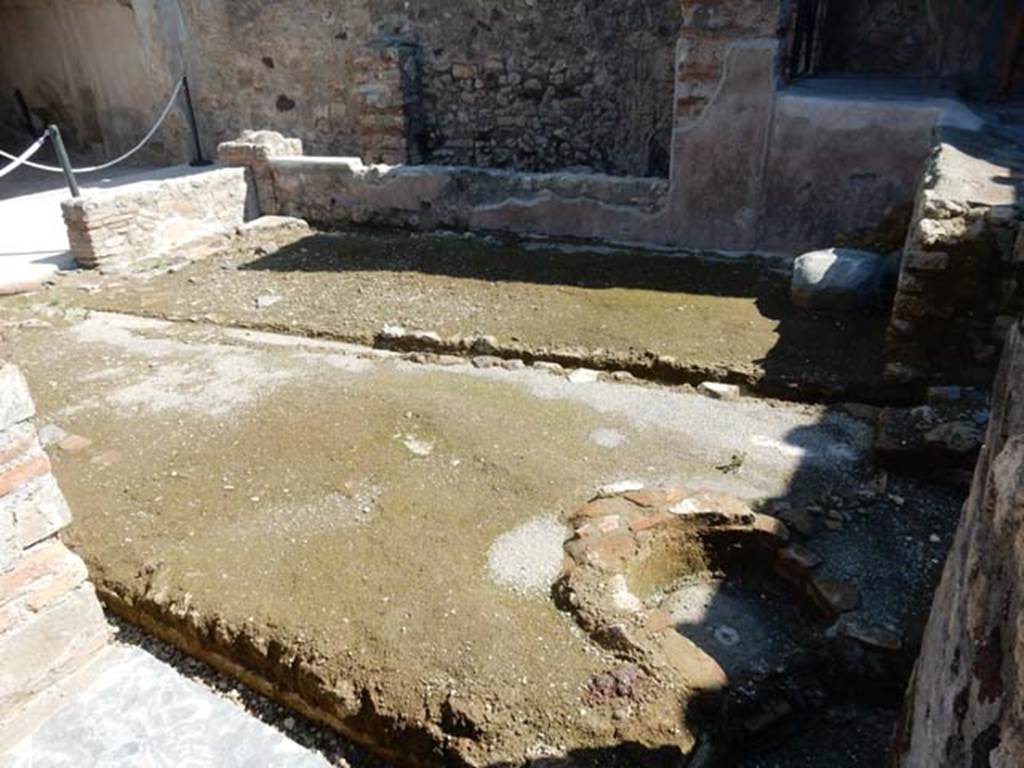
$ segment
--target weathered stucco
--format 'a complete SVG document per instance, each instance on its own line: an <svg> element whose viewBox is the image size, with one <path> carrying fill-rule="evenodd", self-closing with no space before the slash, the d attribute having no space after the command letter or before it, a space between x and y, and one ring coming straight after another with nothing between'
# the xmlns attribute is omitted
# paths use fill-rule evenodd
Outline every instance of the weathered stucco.
<svg viewBox="0 0 1024 768"><path fill-rule="evenodd" d="M784 248L798 242L810 248L834 245L836 234L851 234L882 222L889 212L910 211L913 195L930 150L932 129L950 103L943 100L911 99L884 99L848 91L830 92L824 88L793 87L780 93L775 105L773 126L768 152L764 207L760 220L759 245L764 248Z"/></svg>
<svg viewBox="0 0 1024 768"><path fill-rule="evenodd" d="M156 46L143 32L149 27L169 29L148 0L136 0L134 4L109 0L0 0L0 26L4 39L0 49L0 128L27 129L26 118L14 95L18 91L33 114L33 134L49 123L58 123L71 152L87 157L113 157L130 148L146 133L163 106L179 73L180 66L170 66L163 58L165 48L173 47L169 30ZM148 162L185 159L184 115L175 112L139 158Z"/></svg>
<svg viewBox="0 0 1024 768"><path fill-rule="evenodd" d="M1011 768L1024 764L1024 545L1024 325L1019 319L1011 330L994 395L992 420L975 474L973 487L935 599L905 707L905 715L894 751L893 763L900 768Z"/></svg>

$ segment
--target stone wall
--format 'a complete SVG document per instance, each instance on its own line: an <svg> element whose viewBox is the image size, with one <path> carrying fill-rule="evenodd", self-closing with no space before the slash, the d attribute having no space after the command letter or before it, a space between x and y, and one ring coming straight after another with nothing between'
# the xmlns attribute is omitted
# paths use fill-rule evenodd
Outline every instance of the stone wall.
<svg viewBox="0 0 1024 768"><path fill-rule="evenodd" d="M627 0L611 4L588 0L515 1L356 0L343 6L328 0L268 2L248 0L131 0L146 61L161 62L168 72L188 68L206 148L255 127L298 138L310 158L247 164L260 197L272 196L280 206L264 204L264 212L305 214L320 223L341 225L360 220L415 226L466 226L547 235L589 236L674 247L797 252L835 244L838 237L875 229L894 210L910 208L932 125L943 109L927 104L896 105L856 95L839 105L778 89L789 3L754 0ZM417 171L368 169L372 163L415 164ZM0 0L0 21L6 7L26 0ZM116 0L74 0L95 5Z"/></svg>
<svg viewBox="0 0 1024 768"><path fill-rule="evenodd" d="M425 126L425 158L434 163L544 171L583 166L595 172L640 176L668 175L675 51L682 15L679 0L579 0L538 3L527 0L446 0L441 9L424 3L385 3L378 28L398 33L418 45Z"/></svg>
<svg viewBox="0 0 1024 768"><path fill-rule="evenodd" d="M442 228L498 230L558 236L642 241L650 238L667 196L668 183L660 179L628 178L590 174L535 174L456 166L367 166L356 158L302 157L300 144L270 132L255 132L219 146L218 155L222 164L245 165L258 197L260 213L297 216L325 226L368 224L426 229Z"/></svg>
<svg viewBox="0 0 1024 768"><path fill-rule="evenodd" d="M360 1L342 5L324 0L268 3L256 0L209 3L187 0L182 4L190 33L188 58L207 135L221 142L250 127L273 129L302 138L309 151L320 154L357 155L368 161L396 158L378 153L375 141L406 119L399 143L413 148L411 160L541 171L584 165L599 171L628 175L667 175L671 128L674 52L680 19L679 0L625 0L612 4L589 0L558 0L554 2L479 0ZM373 103L374 85L389 81L403 90L386 92L383 103Z"/></svg>
<svg viewBox="0 0 1024 768"><path fill-rule="evenodd" d="M250 128L274 129L300 138L317 154L362 156L367 161L383 160L376 143L403 114L411 119L400 142L413 148L408 160L547 171L579 165L617 175L668 175L675 48L681 17L679 0L546 0L354 0L345 4L330 0L0 0L0 27L10 31L0 52L0 93L5 99L19 87L38 116L68 126L74 148L106 157L143 135L179 74L188 71L205 145L209 148ZM174 111L175 126L160 135L153 155L180 162L188 151L180 133L182 112ZM367 86L395 75L399 63L401 91L376 104ZM2 104L8 122L20 123L14 104Z"/></svg>
<svg viewBox="0 0 1024 768"><path fill-rule="evenodd" d="M127 271L181 258L180 250L201 240L232 234L245 220L247 190L245 171L239 167L197 171L186 167L170 168L158 177L109 189L89 189L84 196L64 201L62 209L72 253L79 266L112 272Z"/></svg>
<svg viewBox="0 0 1024 768"><path fill-rule="evenodd" d="M933 128L939 120L949 121L955 104L947 100L895 101L890 99L832 97L793 91L774 92L771 77L774 48L761 42L747 48L740 39L732 56L749 59L759 74L750 97L736 98L730 87L708 88L707 114L694 112L698 128L680 141L681 152L692 153L693 167L678 165L671 181L577 173L536 174L458 166L425 165L393 167L365 164L357 158L304 156L300 142L269 132L250 132L218 148L222 164L246 166L264 213L294 215L329 227L368 223L426 229L441 227L495 230L526 234L594 238L677 247L798 252L833 245L838 237L864 236L872 248L881 222L892 221L897 242L913 205L915 190L928 158ZM756 103L763 123L744 124L750 102ZM761 131L759 141L744 140L744 131ZM715 137L732 133L730 141L716 144Z"/></svg>
<svg viewBox="0 0 1024 768"><path fill-rule="evenodd" d="M16 367L0 362L0 733L34 697L86 662L107 642L109 631L83 562L62 544L57 535L70 521L70 512L50 470L49 459L41 448L33 422L34 406L24 379Z"/></svg>
<svg viewBox="0 0 1024 768"><path fill-rule="evenodd" d="M1012 324L995 389L991 424L975 473L972 489L935 599L904 709L904 720L897 736L892 763L901 768L960 768L964 766L1010 768L1024 764L1024 729L1020 715L1024 708L1024 434L1024 322L1017 320Z"/></svg>
<svg viewBox="0 0 1024 768"><path fill-rule="evenodd" d="M991 134L941 127L920 188L906 245L886 346L886 377L894 381L987 384L993 375L1005 334L1013 318L1024 309L1024 236L1018 234L1024 215L1024 155L1016 143Z"/></svg>

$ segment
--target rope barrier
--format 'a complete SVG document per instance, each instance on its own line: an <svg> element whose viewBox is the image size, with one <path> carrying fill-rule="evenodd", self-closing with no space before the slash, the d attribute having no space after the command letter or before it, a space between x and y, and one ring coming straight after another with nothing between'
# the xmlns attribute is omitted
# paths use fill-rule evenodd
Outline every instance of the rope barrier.
<svg viewBox="0 0 1024 768"><path fill-rule="evenodd" d="M156 122L143 139L130 150L118 157L103 164L84 168L71 168L73 174L85 174L105 170L126 160L140 150L155 134L169 113L184 83L184 76L178 80L168 101ZM29 167L53 173L64 173L62 168L22 160L19 164L23 164ZM19 160L19 158L0 149L0 156L13 160ZM4 172L0 172L0 177L14 168L8 166ZM43 134L39 142L46 138L47 134Z"/></svg>
<svg viewBox="0 0 1024 768"><path fill-rule="evenodd" d="M35 154L42 146L45 141L49 136L49 131L45 132L29 147L20 155L16 156L3 154L14 161L0 169L0 178L2 178L15 170L22 165L28 165L28 158Z"/></svg>

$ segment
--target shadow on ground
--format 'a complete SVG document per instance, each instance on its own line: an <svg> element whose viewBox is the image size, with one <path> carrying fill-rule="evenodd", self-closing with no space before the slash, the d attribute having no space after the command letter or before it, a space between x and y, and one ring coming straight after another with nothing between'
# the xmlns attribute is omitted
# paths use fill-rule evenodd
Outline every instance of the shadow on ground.
<svg viewBox="0 0 1024 768"><path fill-rule="evenodd" d="M456 278L565 286L594 289L623 288L675 293L759 298L768 317L775 317L784 312L787 305L782 267L763 258L731 258L709 253L675 254L588 245L574 245L521 241L508 237L485 237L458 234L417 236L398 230L356 230L350 247L321 248L325 235L310 235L242 266L241 270L289 272L372 272L391 273L412 272Z"/></svg>
<svg viewBox="0 0 1024 768"><path fill-rule="evenodd" d="M526 351L578 347L586 351L583 364L598 368L619 365L638 354L670 356L675 379L694 383L715 377L755 387L760 393L790 399L880 398L882 357L888 306L882 306L860 313L830 314L797 310L789 301L789 268L784 262L751 255L674 254L457 235L422 235L393 231L352 232L307 236L238 266L240 273L291 275L289 286L301 283L304 275L317 275L338 289L334 300L350 299L354 307L377 290L382 299L362 314L364 325L387 305L413 329L443 331L445 305L452 303L452 318L471 307L463 324L466 330L519 340ZM353 297L349 281L366 280Z"/></svg>

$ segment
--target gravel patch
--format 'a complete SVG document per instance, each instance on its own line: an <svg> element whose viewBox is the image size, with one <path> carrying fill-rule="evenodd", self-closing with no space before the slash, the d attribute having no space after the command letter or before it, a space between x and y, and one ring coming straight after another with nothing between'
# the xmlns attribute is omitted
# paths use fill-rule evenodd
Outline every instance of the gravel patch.
<svg viewBox="0 0 1024 768"><path fill-rule="evenodd" d="M500 536L491 547L488 554L488 567L491 578L500 585L519 593L547 595L552 585L561 573L563 561L563 545L567 535L567 528L554 517L544 516L535 518Z"/></svg>
<svg viewBox="0 0 1024 768"><path fill-rule="evenodd" d="M188 656L178 649L107 613L107 619L115 628L115 644L140 648L172 667L183 676L205 687L220 697L234 704L255 718L279 731L304 748L317 752L336 768L391 768L390 764L374 756L329 728L313 722L260 694L231 677L202 662Z"/></svg>

